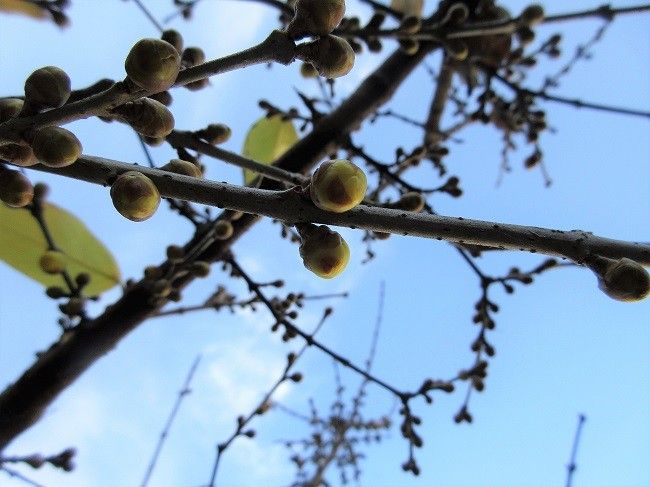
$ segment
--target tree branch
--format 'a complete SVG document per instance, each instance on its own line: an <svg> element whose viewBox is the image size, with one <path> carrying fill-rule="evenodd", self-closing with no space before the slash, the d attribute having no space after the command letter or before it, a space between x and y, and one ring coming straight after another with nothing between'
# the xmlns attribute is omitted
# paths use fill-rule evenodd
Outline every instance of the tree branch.
<svg viewBox="0 0 650 487"><path fill-rule="evenodd" d="M246 187L174 174L164 171L91 156L83 156L73 165L57 169L37 167L45 171L73 177L96 184L109 185L119 174L136 169L152 180L162 196L279 219L290 224L301 222L317 223L449 241L461 245L466 244L493 247L503 250L519 250L566 258L581 263L590 255L598 255L615 259L627 257L645 265L650 265L650 245L609 239L578 230L565 231L413 212L361 205L345 213L333 213L319 209L297 189L279 191Z"/></svg>
<svg viewBox="0 0 650 487"><path fill-rule="evenodd" d="M81 100L66 104L59 108L54 109L31 116L14 118L0 124L0 145L20 141L23 133L27 130L33 130L52 125L60 125L91 116L105 114L108 110L154 93L143 89L134 89L128 82L117 82L106 90ZM215 75L256 64L272 62L279 62L286 65L294 60L295 44L287 35L279 31L273 31L266 39L259 44L248 49L192 67L184 69L179 73L174 86L182 86Z"/></svg>
<svg viewBox="0 0 650 487"><path fill-rule="evenodd" d="M10 385L0 395L0 451L6 447L13 439L36 422L58 395L101 357L109 352L127 335L165 304L163 299L153 304L151 291L143 280L125 290L124 295L99 316L87 322L85 326L65 335L38 358L36 362L14 383ZM384 103L390 99L399 86L434 47L423 42L417 54L410 56L398 51L387 58L336 110L321 119L313 130L299 141L276 162L276 166L292 172L306 172L328 154L336 150L339 138L355 130ZM211 242L196 255L197 259L213 262L221 258L234 242L258 221L259 217L252 215L246 215L233 222L234 232L230 239ZM185 246L191 248L204 241L203 234L197 233ZM179 287L188 285L194 279L189 274L173 283ZM268 181L263 187L273 183Z"/></svg>

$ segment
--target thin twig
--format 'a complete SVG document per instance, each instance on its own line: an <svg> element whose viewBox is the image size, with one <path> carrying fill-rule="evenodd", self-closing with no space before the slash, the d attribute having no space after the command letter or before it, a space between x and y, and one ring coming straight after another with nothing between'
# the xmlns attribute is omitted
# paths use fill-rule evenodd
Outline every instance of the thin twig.
<svg viewBox="0 0 650 487"><path fill-rule="evenodd" d="M139 8L151 22L161 33L165 30L164 29L161 25L155 18L152 14L142 2L141 0L133 0Z"/></svg>
<svg viewBox="0 0 650 487"><path fill-rule="evenodd" d="M191 391L190 389L190 385L195 372L201 359L201 355L198 355L191 366L182 388L179 392L169 417L161 434L140 487L146 487L152 474L157 462L163 446L168 436L169 432L183 400Z"/></svg>
<svg viewBox="0 0 650 487"><path fill-rule="evenodd" d="M567 466L567 474L566 487L571 487L574 473L577 468L576 462L576 458L581 434L584 423L586 421L586 417L583 413L578 416L578 422L575 434L569 463Z"/></svg>
<svg viewBox="0 0 650 487"><path fill-rule="evenodd" d="M192 132L174 130L165 139L175 148L182 147L191 149L203 154L223 161L242 168L251 170L268 178L274 180L288 183L294 185L300 185L306 182L307 178L301 174L289 172L275 166L262 164L237 154L220 148L202 141Z"/></svg>
<svg viewBox="0 0 650 487"><path fill-rule="evenodd" d="M33 487L45 487L44 485L36 482L30 479L19 472L15 470L9 468L5 466L0 466L0 469L12 477L20 480L29 485Z"/></svg>
<svg viewBox="0 0 650 487"><path fill-rule="evenodd" d="M252 412L244 418L238 420L236 429L227 440L217 445L217 451L211 474L209 487L214 487L216 484L216 477L221 459L224 451L228 448L237 437L241 435L244 429L252 420L257 415L262 415L271 403L272 396L280 385L289 379L289 373L295 364L308 348L308 344L305 344L293 357L292 359L288 360L281 376L264 396ZM327 308L313 332L309 335L312 339L319 332L328 316L331 314L331 309Z"/></svg>
<svg viewBox="0 0 650 487"><path fill-rule="evenodd" d="M492 70L491 75L521 96L537 97L545 100L572 106L576 108L586 108L605 112L636 116L650 119L650 111L632 109L597 103L589 102L577 99L551 95L543 91L526 89L521 87L505 78Z"/></svg>
<svg viewBox="0 0 650 487"><path fill-rule="evenodd" d="M273 315L277 322L283 325L289 330L302 338L307 344L320 350L332 358L345 367L350 369L359 374L367 380L385 389L394 395L400 398L408 398L409 394L401 391L356 365L349 360L318 341L281 315L252 279L231 256L225 259L225 260L246 282L250 290L259 297L259 298Z"/></svg>
<svg viewBox="0 0 650 487"><path fill-rule="evenodd" d="M640 13L650 11L650 6L649 4L611 9L613 8L606 4L602 6L594 9L570 13L546 16L543 22L548 23L560 22L570 20L582 19L590 17L599 17L610 18L614 16L627 14Z"/></svg>

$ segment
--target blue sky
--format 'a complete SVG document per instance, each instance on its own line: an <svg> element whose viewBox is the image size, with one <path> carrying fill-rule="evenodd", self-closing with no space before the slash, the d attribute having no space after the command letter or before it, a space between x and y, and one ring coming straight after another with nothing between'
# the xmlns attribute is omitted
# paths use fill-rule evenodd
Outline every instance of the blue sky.
<svg viewBox="0 0 650 487"><path fill-rule="evenodd" d="M649 301L628 304L612 301L599 291L590 271L568 268L547 273L529 287L519 287L513 297L496 290L493 297L501 307L491 341L497 349L483 393L472 397L473 425L455 425L452 420L465 391L437 399L433 406L415 403L426 445L416 454L423 474L416 479L400 471L408 448L395 429L383 443L368 448L361 485L381 487L442 486L562 486L578 413L587 414L574 486L650 486L650 360ZM6 454L53 453L74 445L79 451L75 473L65 474L46 467L29 475L46 486L138 486L167 414L196 354L204 354L192 387L159 461L150 486L195 487L208 480L215 444L230 436L236 416L248 412L280 373L289 348L267 331L272 321L266 313L207 313L153 320L143 325L72 385L49 409L44 419L14 442ZM447 378L472 362L469 346L477 331L470 321L480 291L474 275L448 244L397 237L376 244L377 259L364 266L361 234L343 229L353 254L348 271L333 281L317 280L302 267L296 248L278 237L278 228L265 221L244 237L234 248L242 266L260 281L285 278L288 290L304 290L310 294L350 291L351 299L333 302L336 311L319 336L323 342L360 364L366 359L376 315L380 283L386 281L384 316L374 374L404 389L416 389L424 377ZM460 200L437 196L432 200L441 214L566 229L580 228L611 238L650 241L650 142L648 121L549 104L543 105L556 132L542 135L546 165L555 184L546 189L539 171L524 171L520 162L531 149L525 146L512 158L513 170L497 188L501 136L491 128L473 127L462 133L463 144L450 144L449 171L460 176L465 194ZM70 11L72 25L67 30L15 16L0 16L0 66L0 94L18 94L31 70L52 63L68 71L74 87L86 86L101 77L122 78L124 59L134 41L157 33L132 2L75 0ZM317 95L317 85L302 82L297 66L253 67L213 79L210 88L198 93L175 89L172 108L178 129L196 129L216 121L230 124L234 136L224 147L239 152L248 127L262 115L256 101L264 98L282 106L298 105L293 86ZM114 253L125 278L141 275L142 266L160 262L169 243L183 243L191 234L191 226L164 210L139 225L124 219L113 209L106 189L30 171L30 179L51 184L51 201L76 213ZM650 15L616 19L596 48L593 60L580 63L556 92L597 102L646 109L650 106ZM0 278L12 284L0 296L0 386L10 383L57 337L56 305L43 297L43 288L2 264ZM259 435L254 441L239 439L225 455L219 477L223 486L288 485L294 477L287 452L277 440L302 437L306 426L277 410L253 424ZM171 24L183 34L187 45L200 45L211 59L259 42L275 26L276 12L253 2L203 0L191 24L178 20ZM296 368L306 374L303 384L280 389L279 401L306 414L311 396L323 412L328 410L335 386L330 359L310 349ZM69 124L89 154L144 164L136 137L126 127L90 119ZM531 76L531 87L561 67L579 42L585 42L601 23L589 20L541 27L538 39L560 30L564 33L563 57L552 64L542 63ZM387 121L374 124L359 138L373 154L389 159L397 144L417 144L419 134L399 122ZM423 120L428 108L428 76L422 68L396 94L395 109ZM511 253L485 256L478 263L487 272L503 274L512 266L535 267L541 257ZM339 83L339 93L350 92L383 56L360 55L352 72ZM228 277L215 268L209 279L195 283L185 295L188 305L199 302ZM366 412L379 417L393 409L393 398L371 386ZM208 160L208 177L240 183L241 170ZM297 322L306 330L315 326L322 310L320 302L308 305ZM550 13L598 6L599 2L545 2ZM159 19L171 11L171 0L148 0L147 4ZM113 289L92 309L97 312L120 295ZM152 151L160 165L174 155L167 148ZM355 391L358 379L345 371L341 374L350 391ZM349 0L348 10L367 17L368 10ZM0 486L24 485L2 474ZM511 1L507 7L518 13L527 2ZM245 294L244 286L234 281L232 289ZM440 59L433 55L427 62L435 68ZM336 471L327 478L339 485Z"/></svg>

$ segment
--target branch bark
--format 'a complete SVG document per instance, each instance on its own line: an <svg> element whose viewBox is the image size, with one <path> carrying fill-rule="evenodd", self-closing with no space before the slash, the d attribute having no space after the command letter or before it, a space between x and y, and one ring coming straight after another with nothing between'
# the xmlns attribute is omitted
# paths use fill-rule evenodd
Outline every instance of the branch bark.
<svg viewBox="0 0 650 487"><path fill-rule="evenodd" d="M98 359L111 351L127 335L155 313L164 303L151 304L152 293L145 282L141 281L125 291L124 295L95 319L89 321L82 327L69 332L42 354L34 364L0 394L0 452L21 433L35 423L61 392L71 384ZM389 99L406 78L432 49L433 45L423 43L417 55L409 56L398 51L388 57L386 61L361 83L357 90L333 112L322 119L315 128L288 151L276 162L276 166L292 172L306 172L328 154L336 149L341 138L358 128L363 121ZM232 223L235 230L231 239L224 241L215 241L201 251L197 259L212 261L218 260L236 240L259 220L259 216L246 215ZM185 246L191 248L202 241L202 235L197 233ZM175 282L175 286L185 286L193 280L188 274L182 282ZM83 165L76 167L80 171Z"/></svg>
<svg viewBox="0 0 650 487"><path fill-rule="evenodd" d="M39 169L57 174L68 175L94 184L107 185L120 174L135 169L143 173L154 182L162 196L202 204L278 219L290 224L301 222L308 222L449 241L461 245L475 245L500 249L525 251L569 259L581 264L588 256L595 255L616 259L627 257L645 265L650 265L650 244L634 243L595 236L589 232L577 230L565 231L536 227L404 211L386 208L361 205L344 213L333 213L319 209L298 189L281 191L246 187L174 174L161 170L90 156L82 156L74 165L58 169L43 167Z"/></svg>

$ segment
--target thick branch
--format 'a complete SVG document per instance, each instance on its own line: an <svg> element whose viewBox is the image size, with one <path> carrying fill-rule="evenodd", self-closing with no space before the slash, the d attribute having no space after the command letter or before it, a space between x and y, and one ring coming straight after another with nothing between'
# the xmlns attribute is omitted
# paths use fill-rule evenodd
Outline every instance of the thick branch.
<svg viewBox="0 0 650 487"><path fill-rule="evenodd" d="M57 396L97 360L112 350L125 336L158 310L165 303L150 304L151 293L141 281L125 291L125 295L94 320L89 320L84 328L76 329L56 343L37 360L15 383L10 385L0 396L0 451L4 448L18 435L36 422ZM276 166L295 173L307 171L329 153L337 148L339 138L357 129L364 120L390 98L404 80L431 50L432 46L423 43L417 55L409 56L397 51L361 84L355 92L332 113L322 118L313 131L298 142L277 161ZM212 261L219 259L237 239L259 220L257 216L245 215L233 223L234 233L230 240L213 242L197 255L198 259ZM185 247L191 247L204 240L201 235L196 235ZM186 285L193 279L188 275L183 282L176 285Z"/></svg>
<svg viewBox="0 0 650 487"><path fill-rule="evenodd" d="M565 231L420 213L361 205L345 213L333 213L319 209L298 190L277 191L245 187L169 173L161 170L144 167L137 168L154 182L162 196L279 219L288 223L309 222L356 228L372 231L422 237L450 241L461 245L466 244L540 253L570 259L580 263L589 255L598 255L615 259L627 257L650 266L650 245L607 239L580 230ZM59 169L41 168L50 172L73 176L88 182L107 185L119 174L134 169L134 165L96 157L82 156L74 165Z"/></svg>

